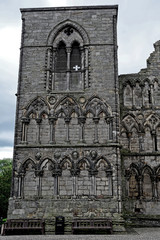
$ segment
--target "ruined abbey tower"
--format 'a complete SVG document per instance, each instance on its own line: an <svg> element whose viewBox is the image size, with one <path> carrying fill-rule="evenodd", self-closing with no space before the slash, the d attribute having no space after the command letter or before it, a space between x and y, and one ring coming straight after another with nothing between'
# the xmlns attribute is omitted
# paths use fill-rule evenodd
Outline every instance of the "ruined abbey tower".
<svg viewBox="0 0 160 240"><path fill-rule="evenodd" d="M104 218L113 220L113 231L122 231L125 217L124 213L130 216L160 214L160 166L160 144L159 67L158 63L160 43L155 43L155 51L148 60L148 67L137 74L125 75L120 76L118 81L117 44L117 5L111 6L72 7L50 8L21 9L22 17L22 37L20 53L20 62L17 101L12 190L9 206L8 219L44 219L46 233L55 233L55 218L62 215L65 220L65 233L70 233L73 220L77 218L86 219L91 218L100 219Z"/></svg>

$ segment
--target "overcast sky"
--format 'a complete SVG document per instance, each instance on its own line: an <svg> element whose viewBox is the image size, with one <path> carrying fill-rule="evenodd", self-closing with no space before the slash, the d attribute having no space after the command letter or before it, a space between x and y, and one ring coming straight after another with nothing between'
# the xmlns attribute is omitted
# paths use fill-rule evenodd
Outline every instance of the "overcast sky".
<svg viewBox="0 0 160 240"><path fill-rule="evenodd" d="M19 53L21 29L21 15L19 9L23 8L69 6L88 5L112 5L117 4L119 5L118 18L118 52L119 74L126 73L134 73L139 72L140 69L146 67L146 60L154 49L153 44L160 39L160 0L82 0L0 0L0 112L1 110L0 119L0 159L10 157L13 155L13 145L14 127L15 111L16 99L15 94L17 90L18 71L19 61Z"/></svg>

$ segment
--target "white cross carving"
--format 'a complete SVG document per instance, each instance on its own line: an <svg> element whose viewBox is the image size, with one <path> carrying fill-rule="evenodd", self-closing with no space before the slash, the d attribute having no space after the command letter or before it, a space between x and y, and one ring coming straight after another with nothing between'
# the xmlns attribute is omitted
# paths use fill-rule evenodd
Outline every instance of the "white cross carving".
<svg viewBox="0 0 160 240"><path fill-rule="evenodd" d="M77 65L76 65L72 68L76 71L77 71L81 68Z"/></svg>

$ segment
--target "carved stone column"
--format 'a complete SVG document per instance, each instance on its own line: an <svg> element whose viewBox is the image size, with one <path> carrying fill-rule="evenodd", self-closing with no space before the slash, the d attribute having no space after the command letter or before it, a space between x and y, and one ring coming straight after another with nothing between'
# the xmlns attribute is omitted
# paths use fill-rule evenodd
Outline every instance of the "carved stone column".
<svg viewBox="0 0 160 240"><path fill-rule="evenodd" d="M53 48L52 64L52 84L51 89L52 87L52 91L55 90L55 62L56 56L57 48Z"/></svg>
<svg viewBox="0 0 160 240"><path fill-rule="evenodd" d="M73 180L73 196L76 197L77 195L77 177L79 174L80 170L76 168L76 165L73 165L73 168L71 169L71 173Z"/></svg>
<svg viewBox="0 0 160 240"><path fill-rule="evenodd" d="M30 121L30 119L25 117L23 117L22 120L22 134L21 143L26 144L27 144L27 133L28 125Z"/></svg>
<svg viewBox="0 0 160 240"><path fill-rule="evenodd" d="M90 87L89 86L89 82L88 73L88 67L89 63L88 58L88 49L89 48L85 47L85 80L86 88Z"/></svg>
<svg viewBox="0 0 160 240"><path fill-rule="evenodd" d="M112 171L113 170L109 169L106 171L106 175L108 178L108 195L111 196L113 195L113 190L112 177Z"/></svg>
<svg viewBox="0 0 160 240"><path fill-rule="evenodd" d="M53 168L52 176L54 177L54 195L57 196L59 195L59 175L60 177L62 173L60 168L59 167L57 163L54 170Z"/></svg>
<svg viewBox="0 0 160 240"><path fill-rule="evenodd" d="M132 132L127 132L128 142L128 149L131 150L131 142Z"/></svg>
<svg viewBox="0 0 160 240"><path fill-rule="evenodd" d="M156 175L154 175L151 177L152 187L152 197L153 199L157 199L158 198L157 189L157 180L156 182L157 178Z"/></svg>
<svg viewBox="0 0 160 240"><path fill-rule="evenodd" d="M85 67L84 62L85 58L84 60L84 49L82 48L80 48L81 54L81 77L82 85L82 89L86 88L85 87L84 82L84 71Z"/></svg>
<svg viewBox="0 0 160 240"><path fill-rule="evenodd" d="M94 137L94 143L99 143L98 134L98 125L100 118L98 117L93 117L93 120L95 124L95 128Z"/></svg>
<svg viewBox="0 0 160 240"><path fill-rule="evenodd" d="M21 198L21 174L18 174L18 188L17 197L20 198Z"/></svg>
<svg viewBox="0 0 160 240"><path fill-rule="evenodd" d="M139 151L142 152L144 151L144 133L139 133Z"/></svg>
<svg viewBox="0 0 160 240"><path fill-rule="evenodd" d="M153 107L154 103L154 85L152 84L150 84L150 101L149 101L152 105Z"/></svg>
<svg viewBox="0 0 160 240"><path fill-rule="evenodd" d="M109 140L113 140L113 117L106 117L105 119L107 124L109 125Z"/></svg>
<svg viewBox="0 0 160 240"><path fill-rule="evenodd" d="M142 183L143 185L142 176L138 176L137 179L138 183L138 187L139 197L140 199L143 198L143 188Z"/></svg>
<svg viewBox="0 0 160 240"><path fill-rule="evenodd" d="M52 56L51 58L52 52L52 51L51 47L47 49L47 70L46 68L47 72L46 85L46 89L47 91L51 90L50 87L51 83L50 83L52 74L51 71L51 62Z"/></svg>
<svg viewBox="0 0 160 240"><path fill-rule="evenodd" d="M56 143L55 138L55 127L57 119L56 117L49 117L50 127L50 144L55 144Z"/></svg>
<svg viewBox="0 0 160 240"><path fill-rule="evenodd" d="M40 118L38 118L36 119L38 131L37 132L37 143L40 144L41 143L40 140L40 127L42 119Z"/></svg>
<svg viewBox="0 0 160 240"><path fill-rule="evenodd" d="M68 142L70 142L69 137L69 125L71 118L69 117L65 117L64 119L66 126L67 130L66 128L66 142L70 143Z"/></svg>
<svg viewBox="0 0 160 240"><path fill-rule="evenodd" d="M67 54L67 90L69 90L70 86L70 71L71 71L70 67L70 63L71 49L72 48L68 47L66 48Z"/></svg>
<svg viewBox="0 0 160 240"><path fill-rule="evenodd" d="M80 125L80 142L83 143L85 142L84 135L84 126L86 119L84 116L79 116L78 119L78 121Z"/></svg>
<svg viewBox="0 0 160 240"><path fill-rule="evenodd" d="M18 176L18 198L24 198L24 179L25 175L23 171L22 173L19 173Z"/></svg>
<svg viewBox="0 0 160 240"><path fill-rule="evenodd" d="M38 179L37 190L37 196L40 198L42 198L42 184L43 170L35 170L35 175Z"/></svg>
<svg viewBox="0 0 160 240"><path fill-rule="evenodd" d="M154 128L151 132L153 144L153 151L157 151L158 150L157 147L157 138L156 131Z"/></svg>
<svg viewBox="0 0 160 240"><path fill-rule="evenodd" d="M132 108L134 108L135 109L136 107L135 104L136 106L135 101L135 87L137 86L132 86Z"/></svg>
<svg viewBox="0 0 160 240"><path fill-rule="evenodd" d="M142 89L142 108L145 108L145 98L144 100L145 87L144 85L141 85Z"/></svg>

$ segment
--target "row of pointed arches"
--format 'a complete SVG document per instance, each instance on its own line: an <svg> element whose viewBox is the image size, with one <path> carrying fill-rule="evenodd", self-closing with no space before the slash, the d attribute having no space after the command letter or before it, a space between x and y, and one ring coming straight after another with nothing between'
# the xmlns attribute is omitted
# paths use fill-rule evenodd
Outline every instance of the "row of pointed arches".
<svg viewBox="0 0 160 240"><path fill-rule="evenodd" d="M159 151L160 147L160 116L156 113L151 113L147 115L147 116L141 113L137 115L132 114L128 113L130 114L125 115L122 120L121 123L121 142L125 148L135 152L140 152L144 151L148 152Z"/></svg>
<svg viewBox="0 0 160 240"><path fill-rule="evenodd" d="M82 158L76 161L74 161L68 157L66 157L57 162L57 161L49 158L45 158L38 163L37 163L32 159L28 159L23 162L18 171L18 175L15 175L15 192L17 193L17 197L28 198L33 198L37 197L42 198L48 197L55 198L59 196L61 197L72 196L76 197L99 196L112 196L113 193L112 188L112 168L110 163L105 157L101 156L94 160L94 162L87 158Z"/></svg>
<svg viewBox="0 0 160 240"><path fill-rule="evenodd" d="M134 199L140 199L149 200L156 199L160 199L160 165L157 165L159 166L153 168L150 166L146 164L144 164L132 163L128 169L126 171L126 196L127 196Z"/></svg>
<svg viewBox="0 0 160 240"><path fill-rule="evenodd" d="M107 103L102 100L97 96L92 96L82 107L73 97L67 96L61 99L51 108L48 102L46 102L43 98L39 97L35 99L29 104L26 106L22 120L22 143L27 143L31 144L35 143L42 144L51 144L68 142L69 143L85 142L90 143L106 143L107 141L112 139L112 133L113 121L112 112L110 107Z"/></svg>
<svg viewBox="0 0 160 240"><path fill-rule="evenodd" d="M160 84L158 79L154 79L151 81L150 79L146 79L142 80L137 79L135 80L126 80L123 84L122 88L123 94L123 104L125 107L132 108L140 109L143 108L149 108L152 106L160 107L159 100L160 100L159 96Z"/></svg>

